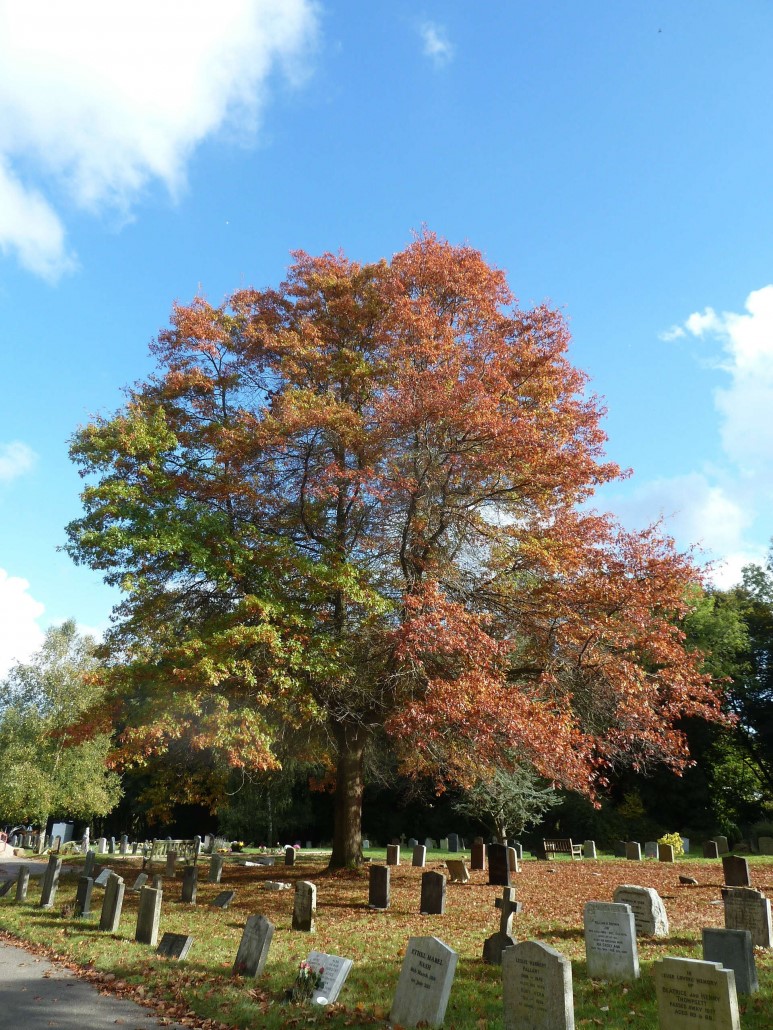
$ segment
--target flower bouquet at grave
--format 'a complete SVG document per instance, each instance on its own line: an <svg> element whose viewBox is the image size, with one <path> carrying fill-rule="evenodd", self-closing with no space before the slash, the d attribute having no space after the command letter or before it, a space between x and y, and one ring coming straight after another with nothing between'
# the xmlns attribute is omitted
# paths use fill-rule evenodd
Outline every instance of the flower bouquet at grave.
<svg viewBox="0 0 773 1030"><path fill-rule="evenodd" d="M231 852L236 853L242 852L244 845L244 841L231 841Z"/></svg>
<svg viewBox="0 0 773 1030"><path fill-rule="evenodd" d="M324 969L320 968L317 972L307 961L301 960L295 982L290 992L290 1000L298 1004L306 1004L311 1000L314 994L322 985Z"/></svg>

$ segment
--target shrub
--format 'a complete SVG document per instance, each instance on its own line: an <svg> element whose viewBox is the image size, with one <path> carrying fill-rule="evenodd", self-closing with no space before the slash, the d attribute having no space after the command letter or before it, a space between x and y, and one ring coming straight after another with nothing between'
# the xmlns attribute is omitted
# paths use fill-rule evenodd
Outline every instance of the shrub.
<svg viewBox="0 0 773 1030"><path fill-rule="evenodd" d="M658 839L658 844L662 844L671 845L674 850L674 856L679 857L684 855L684 849L681 837L679 833L672 833L670 834L665 834Z"/></svg>

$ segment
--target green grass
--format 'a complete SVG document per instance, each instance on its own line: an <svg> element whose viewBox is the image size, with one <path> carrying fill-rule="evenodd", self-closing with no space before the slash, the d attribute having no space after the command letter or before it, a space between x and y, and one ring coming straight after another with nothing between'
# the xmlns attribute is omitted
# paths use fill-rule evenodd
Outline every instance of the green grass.
<svg viewBox="0 0 773 1030"><path fill-rule="evenodd" d="M61 880L53 912L39 910L40 882L31 881L29 903L16 905L10 896L0 901L0 928L100 974L115 977L111 987L125 993L139 988L166 1005L169 1014L179 1018L187 1008L200 1017L238 1028L303 1026L356 1027L386 1021L408 937L434 934L460 954L444 1026L461 1030L503 1027L500 970L481 962L482 941L498 927L494 900L502 890L488 885L485 873L472 873L469 885L448 884L444 916L419 916L420 871L404 863L392 869L392 903L387 913L367 909L368 871L328 874L321 853L299 853L294 867L243 867L227 859L220 885L199 882L197 907L179 902L182 875L166 883L160 930L191 934L195 940L187 962L176 963L158 958L153 949L134 942L138 897L127 889L119 932L113 936L98 932L99 888L93 893L97 918L89 922L63 917L60 910L75 899L76 875ZM700 928L721 925L721 863L709 860L680 860L673 864L606 859L578 862L563 858L549 863L526 860L515 882L525 911L515 921L516 940L536 939L551 945L572 960L576 1026L650 1029L657 1026L652 962L669 954L701 958ZM586 900L610 900L615 886L628 881L658 888L672 924L669 939L639 939L641 977L635 984L612 986L587 979L582 928L582 908ZM337 1004L328 1011L284 1005L281 1000L294 979L299 961L314 949L354 958L354 965ZM277 925L264 976L253 981L231 976L231 970L245 919L259 911ZM291 931L293 891L267 892L260 886L267 879L312 880L317 886L316 931L310 935ZM740 998L743 1030L769 1030L773 998L773 953L756 952L761 991L750 999ZM751 857L754 883L770 894L773 887L773 860ZM116 858L108 862L131 886L140 862ZM225 913L207 906L222 889L236 889L236 900ZM431 852L426 868L441 870L447 853ZM679 887L680 872L700 880L700 887ZM384 859L385 849L370 849L371 859ZM207 861L202 859L201 880L206 881ZM66 863L77 873L80 862Z"/></svg>

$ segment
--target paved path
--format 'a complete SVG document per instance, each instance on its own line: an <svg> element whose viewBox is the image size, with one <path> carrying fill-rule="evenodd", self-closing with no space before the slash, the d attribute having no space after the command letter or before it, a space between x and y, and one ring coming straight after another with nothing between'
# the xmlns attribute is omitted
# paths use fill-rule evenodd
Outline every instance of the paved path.
<svg viewBox="0 0 773 1030"><path fill-rule="evenodd" d="M116 1030L117 1026L125 1030L153 1030L162 1025L168 1030L185 1030L180 1024L164 1022L158 1014L133 1002L102 994L87 981L80 979L68 970L21 948L0 943L0 1027L25 1030Z"/></svg>

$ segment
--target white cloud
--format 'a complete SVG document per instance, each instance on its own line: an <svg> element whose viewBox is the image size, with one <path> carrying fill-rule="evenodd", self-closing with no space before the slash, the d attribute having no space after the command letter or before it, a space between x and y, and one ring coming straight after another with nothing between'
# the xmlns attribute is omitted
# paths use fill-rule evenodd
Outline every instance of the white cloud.
<svg viewBox="0 0 773 1030"><path fill-rule="evenodd" d="M67 5L58 0L38 0L33 4L0 0L0 249L15 251L22 266L51 278L73 267L61 216L54 207L63 200L96 214L110 209L126 219L143 191L158 180L174 195L184 186L186 164L195 146L228 124L243 138L252 138L267 100L269 78L277 68L293 83L301 80L318 25L314 0L221 0L216 6L204 0L136 0L131 5L89 0Z"/></svg>
<svg viewBox="0 0 773 1030"><path fill-rule="evenodd" d="M436 67L440 67L450 62L454 55L454 48L450 41L444 28L436 23L427 21L421 24L419 30L422 41L423 52L433 63Z"/></svg>
<svg viewBox="0 0 773 1030"><path fill-rule="evenodd" d="M0 568L0 677L5 676L13 664L18 661L26 661L43 644L44 634L36 620L44 613L44 605L33 598L29 591L29 582L19 577L10 576L4 569Z"/></svg>
<svg viewBox="0 0 773 1030"><path fill-rule="evenodd" d="M722 355L718 367L728 376L729 382L715 391L714 402L721 419L720 428L723 451L743 476L769 477L773 471L773 419L769 416L773 408L773 285L768 285L749 294L746 300L744 314L725 312L718 314L710 307L690 315L681 327L674 327L668 334L673 334L678 329L697 338L713 337L721 343Z"/></svg>
<svg viewBox="0 0 773 1030"><path fill-rule="evenodd" d="M28 472L34 465L37 459L35 452L27 445L19 441L14 441L7 444L0 444L0 483L10 481ZM3 201L0 196L0 210Z"/></svg>

